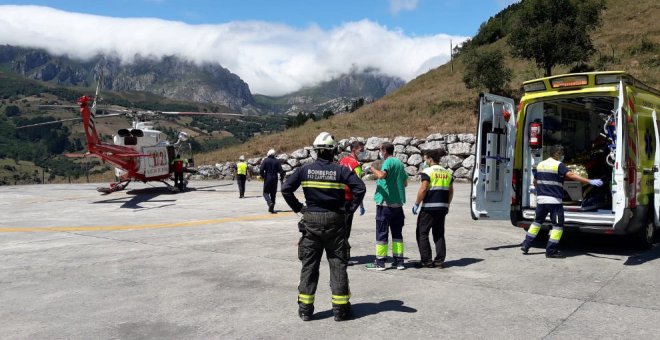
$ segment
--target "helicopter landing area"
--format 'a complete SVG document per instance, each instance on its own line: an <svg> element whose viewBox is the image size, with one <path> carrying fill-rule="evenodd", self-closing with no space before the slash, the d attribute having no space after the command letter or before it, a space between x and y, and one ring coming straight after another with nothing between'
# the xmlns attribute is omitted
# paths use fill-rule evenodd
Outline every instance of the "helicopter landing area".
<svg viewBox="0 0 660 340"><path fill-rule="evenodd" d="M362 265L374 260L375 237L374 182L367 182L366 216L355 216L351 239L353 259L360 263L348 268L355 320L338 323L332 319L327 261L322 260L314 320L303 323L297 316L297 287L301 262L297 260L298 220L279 195L275 214L269 214L261 193L261 182L247 182L246 199L239 199L235 182L191 182L191 191L175 194L160 186L133 183L124 191L103 196L94 190L98 184L0 186L0 333L3 339L48 338L167 338L186 339L341 338L345 339L428 338L490 338L515 339L566 338L657 338L660 330L660 246L645 251L635 251L620 238L566 233L561 243L567 259L545 259L542 239L524 257L518 247L525 233L508 222L471 221L468 202L470 186L459 183L446 224L447 253L446 269L415 269L412 262L420 258L414 236L416 219L410 212L411 203L405 205L406 221L404 229L405 255L410 259L406 270L369 271ZM419 183L411 183L407 191L408 202L412 202Z"/></svg>

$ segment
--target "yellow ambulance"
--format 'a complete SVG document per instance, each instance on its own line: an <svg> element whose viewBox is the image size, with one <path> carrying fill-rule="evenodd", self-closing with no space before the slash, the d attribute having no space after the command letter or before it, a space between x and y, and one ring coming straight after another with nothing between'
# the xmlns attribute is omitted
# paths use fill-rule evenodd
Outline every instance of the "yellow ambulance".
<svg viewBox="0 0 660 340"><path fill-rule="evenodd" d="M625 72L589 72L554 76L524 82L524 94L517 108L512 99L490 94L480 94L479 121L474 172L472 177L471 210L473 219L510 219L513 225L526 228L533 222L536 201L532 167L548 157L549 146L561 144L566 151L564 162L571 170L585 177L602 179L605 184L602 188L583 186L577 182L565 181L564 188L565 229L577 229L584 232L625 235L632 234L641 246L650 246L660 225L660 149L659 119L660 111L660 91L645 85Z"/></svg>

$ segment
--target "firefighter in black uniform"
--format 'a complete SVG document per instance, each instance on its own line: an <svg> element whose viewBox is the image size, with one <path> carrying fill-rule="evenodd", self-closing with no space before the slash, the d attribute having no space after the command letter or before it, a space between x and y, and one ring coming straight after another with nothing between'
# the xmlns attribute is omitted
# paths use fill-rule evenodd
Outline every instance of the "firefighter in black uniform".
<svg viewBox="0 0 660 340"><path fill-rule="evenodd" d="M280 163L280 161L275 158L276 151L274 149L270 149L267 154L267 157L262 161L260 169L260 175L264 181L263 190L263 196L267 203L269 213L275 213L274 209L278 184L277 182L279 174L280 182L284 181L285 173Z"/></svg>
<svg viewBox="0 0 660 340"><path fill-rule="evenodd" d="M300 318L304 321L310 320L313 314L315 294L319 277L319 266L324 249L330 268L330 283L332 294L332 304L335 321L342 321L352 318L349 283L347 272L348 254L348 244L345 214L352 213L360 206L366 191L364 183L349 169L333 162L336 151L336 143L333 136L324 131L314 140L314 147L318 156L315 162L301 167L289 177L283 186L281 192L288 205L297 213L303 211L303 217L299 224L302 236L299 242L298 255L302 263L298 299ZM294 192L302 184L306 201L306 207L295 197ZM353 197L351 205L347 207L345 199L345 188L346 184L350 189Z"/></svg>

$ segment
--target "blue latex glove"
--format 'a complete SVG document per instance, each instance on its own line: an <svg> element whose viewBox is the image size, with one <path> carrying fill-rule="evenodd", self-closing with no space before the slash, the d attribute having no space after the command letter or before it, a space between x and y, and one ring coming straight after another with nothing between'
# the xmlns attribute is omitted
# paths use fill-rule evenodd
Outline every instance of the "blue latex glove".
<svg viewBox="0 0 660 340"><path fill-rule="evenodd" d="M419 207L419 205L418 204L414 204L412 208L412 211L413 215L417 215Z"/></svg>
<svg viewBox="0 0 660 340"><path fill-rule="evenodd" d="M365 213L366 212L364 207L360 206L359 208L360 216L363 216Z"/></svg>
<svg viewBox="0 0 660 340"><path fill-rule="evenodd" d="M603 181L599 179L591 179L590 181L589 179L589 184L593 186L599 187L603 185Z"/></svg>

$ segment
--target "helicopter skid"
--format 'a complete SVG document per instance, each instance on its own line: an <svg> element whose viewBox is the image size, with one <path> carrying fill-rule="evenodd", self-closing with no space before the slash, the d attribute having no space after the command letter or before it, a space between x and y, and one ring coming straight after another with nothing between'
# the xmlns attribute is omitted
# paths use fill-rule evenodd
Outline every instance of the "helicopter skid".
<svg viewBox="0 0 660 340"><path fill-rule="evenodd" d="M120 191L126 188L131 181L129 179L128 181L124 181L112 183L110 183L109 187L97 187L97 191L105 194L109 194L113 192Z"/></svg>

